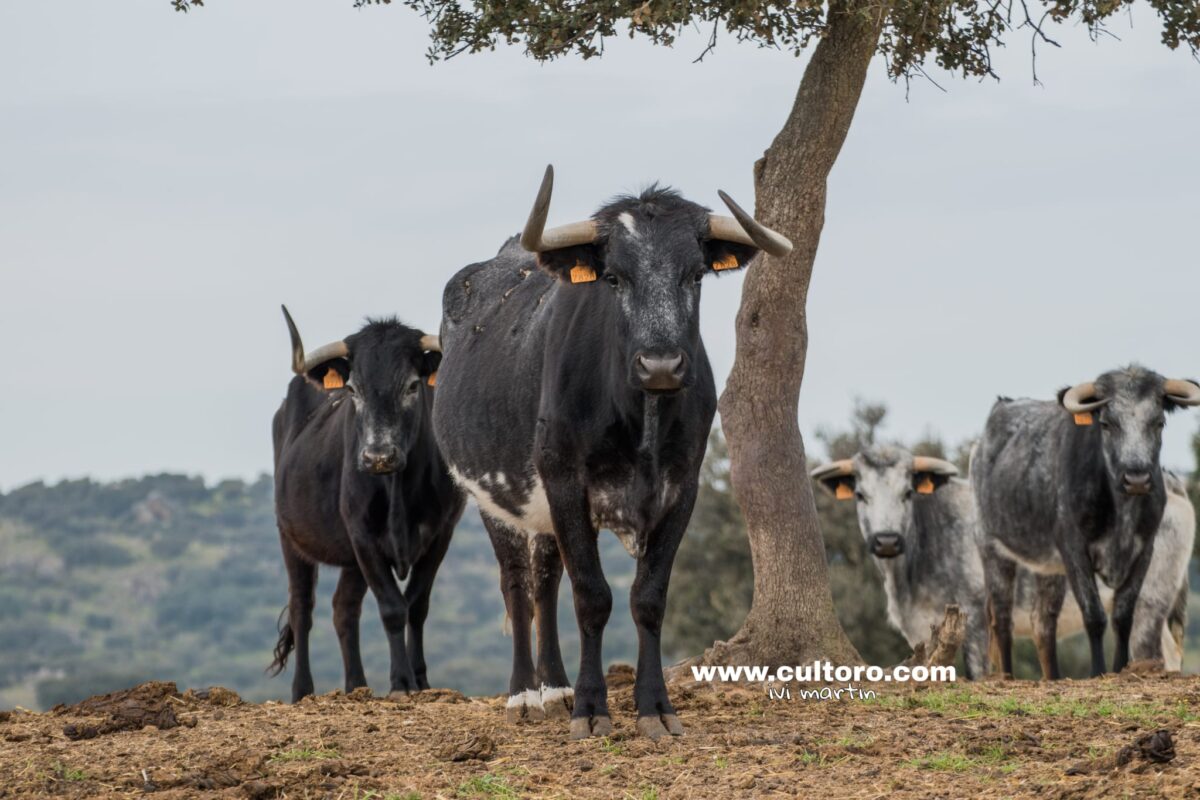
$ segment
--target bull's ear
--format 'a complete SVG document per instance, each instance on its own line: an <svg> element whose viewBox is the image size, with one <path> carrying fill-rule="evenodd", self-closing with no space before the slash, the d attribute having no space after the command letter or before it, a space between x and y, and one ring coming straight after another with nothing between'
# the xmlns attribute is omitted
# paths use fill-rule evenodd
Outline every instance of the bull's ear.
<svg viewBox="0 0 1200 800"><path fill-rule="evenodd" d="M922 471L920 472L915 472L913 476L913 489L919 494L928 495L932 494L938 489L947 484L952 476L934 472Z"/></svg>
<svg viewBox="0 0 1200 800"><path fill-rule="evenodd" d="M835 475L824 478L817 479L821 486L834 497L839 500L850 500L854 499L856 482L854 476L839 476Z"/></svg>
<svg viewBox="0 0 1200 800"><path fill-rule="evenodd" d="M746 267L749 263L759 252L758 248L751 246L733 242L713 239L704 242L705 256L710 269L716 272L723 272L729 270L736 270Z"/></svg>
<svg viewBox="0 0 1200 800"><path fill-rule="evenodd" d="M418 370L421 377L427 378L435 374L439 368L442 357L442 352L431 351L422 353L418 361Z"/></svg>
<svg viewBox="0 0 1200 800"><path fill-rule="evenodd" d="M343 358L333 358L317 365L306 373L306 378L317 387L326 390L343 389L349 380L350 372L350 366L349 361Z"/></svg>
<svg viewBox="0 0 1200 800"><path fill-rule="evenodd" d="M575 284L595 282L603 270L599 248L592 244L572 246L539 253L537 257L539 266L562 281Z"/></svg>

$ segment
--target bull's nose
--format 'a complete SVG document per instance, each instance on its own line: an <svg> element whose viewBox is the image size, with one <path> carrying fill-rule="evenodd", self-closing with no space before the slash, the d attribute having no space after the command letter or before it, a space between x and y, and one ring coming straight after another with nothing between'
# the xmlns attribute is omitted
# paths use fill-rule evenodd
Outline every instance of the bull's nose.
<svg viewBox="0 0 1200 800"><path fill-rule="evenodd" d="M871 553L876 557L885 558L894 558L904 553L904 543L903 538L900 534L892 532L876 533L871 537L870 546Z"/></svg>
<svg viewBox="0 0 1200 800"><path fill-rule="evenodd" d="M397 469L399 460L397 448L391 447L381 447L379 448L364 448L360 454L362 468L366 471L378 474L390 473Z"/></svg>
<svg viewBox="0 0 1200 800"><path fill-rule="evenodd" d="M686 366L684 355L680 352L669 354L654 354L642 352L635 356L635 369L643 389L651 391L673 391L682 388Z"/></svg>
<svg viewBox="0 0 1200 800"><path fill-rule="evenodd" d="M1148 471L1127 471L1124 475L1124 489L1127 494L1136 495L1148 494L1151 487L1151 473Z"/></svg>

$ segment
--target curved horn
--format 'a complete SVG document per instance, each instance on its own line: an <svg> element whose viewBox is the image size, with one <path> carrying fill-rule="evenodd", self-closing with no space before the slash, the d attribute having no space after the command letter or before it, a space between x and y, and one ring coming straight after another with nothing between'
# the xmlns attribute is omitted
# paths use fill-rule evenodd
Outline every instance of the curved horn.
<svg viewBox="0 0 1200 800"><path fill-rule="evenodd" d="M1185 406L1193 406L1200 405L1200 386L1191 380L1167 379L1164 385L1164 394L1174 403Z"/></svg>
<svg viewBox="0 0 1200 800"><path fill-rule="evenodd" d="M854 471L853 463L851 459L841 459L818 467L810 471L810 478L817 480L821 480L832 477L841 477L853 475Z"/></svg>
<svg viewBox="0 0 1200 800"><path fill-rule="evenodd" d="M1062 397L1061 403L1067 411L1078 414L1094 410L1107 404L1110 400L1104 399L1097 399L1097 390L1094 382L1085 382L1076 385L1067 390Z"/></svg>
<svg viewBox="0 0 1200 800"><path fill-rule="evenodd" d="M747 213L725 192L719 190L718 194L734 216L732 218L713 214L709 214L709 237L754 246L773 256L785 256L792 250L793 246L790 240L760 223Z"/></svg>
<svg viewBox="0 0 1200 800"><path fill-rule="evenodd" d="M436 335L425 334L420 338L419 345L424 352L441 352L440 337Z"/></svg>
<svg viewBox="0 0 1200 800"><path fill-rule="evenodd" d="M956 476L959 472L958 468L952 463L943 459L923 456L914 456L913 461L913 472L926 472L938 475L951 476Z"/></svg>
<svg viewBox="0 0 1200 800"><path fill-rule="evenodd" d="M583 244L590 244L596 240L597 228L594 219L569 224L553 228L548 231L544 230L548 215L553 186L553 165L548 165L540 188L520 238L521 246L528 251L538 253Z"/></svg>
<svg viewBox="0 0 1200 800"><path fill-rule="evenodd" d="M296 325L286 307L281 305L289 331L292 347L292 369L295 374L304 374L321 363L333 358L345 358L349 353L348 348L344 341L337 341L323 346L307 354L304 353L303 345Z"/></svg>

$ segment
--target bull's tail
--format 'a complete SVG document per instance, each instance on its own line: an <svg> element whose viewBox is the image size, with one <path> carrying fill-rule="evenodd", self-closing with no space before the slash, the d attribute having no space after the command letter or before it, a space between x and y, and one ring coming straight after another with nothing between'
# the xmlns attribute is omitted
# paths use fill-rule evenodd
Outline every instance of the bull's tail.
<svg viewBox="0 0 1200 800"><path fill-rule="evenodd" d="M285 670L288 658L295 645L295 637L289 622L284 621L285 616L289 613L289 608L285 606L280 615L278 621L279 637L273 652L273 660L265 672L271 677L275 677Z"/></svg>

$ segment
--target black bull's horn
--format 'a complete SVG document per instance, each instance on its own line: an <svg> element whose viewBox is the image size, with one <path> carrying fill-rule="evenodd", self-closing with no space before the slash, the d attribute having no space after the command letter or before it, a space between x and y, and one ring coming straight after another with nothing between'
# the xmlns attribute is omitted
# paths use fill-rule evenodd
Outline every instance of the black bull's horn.
<svg viewBox="0 0 1200 800"><path fill-rule="evenodd" d="M537 253L596 242L599 228L594 219L571 223L545 230L553 188L553 165L548 165L538 193L520 238L521 244L528 251ZM739 206L722 190L719 195L734 217L709 214L709 237L756 247L773 256L784 256L792 250L792 244L788 239L757 221Z"/></svg>

